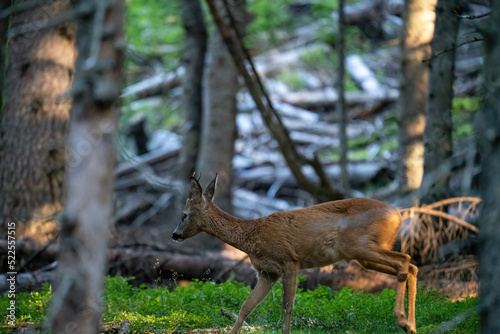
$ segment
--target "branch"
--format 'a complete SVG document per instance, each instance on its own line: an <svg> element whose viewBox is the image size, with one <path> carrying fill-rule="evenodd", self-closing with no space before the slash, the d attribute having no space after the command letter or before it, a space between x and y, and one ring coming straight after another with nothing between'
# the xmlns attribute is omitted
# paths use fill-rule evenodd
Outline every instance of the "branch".
<svg viewBox="0 0 500 334"><path fill-rule="evenodd" d="M460 19L467 19L471 20L476 19L483 18L489 15L490 15L491 12L486 12L488 13L485 13L477 15L463 15L457 14L457 18Z"/></svg>
<svg viewBox="0 0 500 334"><path fill-rule="evenodd" d="M423 63L429 62L434 59L443 54L454 50L460 47L461 46L475 42L482 41L485 39L483 38L481 38L473 37L473 39L468 41L463 42L450 48L444 50L434 55L427 59L422 60Z"/></svg>
<svg viewBox="0 0 500 334"><path fill-rule="evenodd" d="M433 209L440 206L444 206L457 202L470 202L476 204L482 203L482 199L477 197L456 197L454 198L450 198L439 201L425 206L425 207L429 209Z"/></svg>
<svg viewBox="0 0 500 334"><path fill-rule="evenodd" d="M417 213L430 215L438 217L451 221L468 229L476 233L480 230L475 226L471 224L466 222L463 220L449 214L445 213L441 211L431 209L424 207L411 207L413 208L400 209L400 213L408 212L410 214Z"/></svg>
<svg viewBox="0 0 500 334"><path fill-rule="evenodd" d="M324 172L318 173L318 164L306 158L298 152L291 139L288 131L281 121L281 117L273 107L271 102L265 91L253 64L250 55L242 43L238 35L236 27L232 27L233 34L229 29L224 22L215 4L214 0L206 0L215 22L224 41L232 57L235 64L243 77L248 90L255 102L267 127L278 144L283 155L291 171L300 187L307 191L321 201L328 199L331 200L344 198L343 194L333 188L328 181L323 178ZM303 173L301 168L304 163L312 166L317 173L321 180L321 184L315 184L308 180ZM244 64L245 59L250 64L253 74L253 78ZM235 20L230 18L230 22L234 24ZM226 7L230 16L230 10Z"/></svg>

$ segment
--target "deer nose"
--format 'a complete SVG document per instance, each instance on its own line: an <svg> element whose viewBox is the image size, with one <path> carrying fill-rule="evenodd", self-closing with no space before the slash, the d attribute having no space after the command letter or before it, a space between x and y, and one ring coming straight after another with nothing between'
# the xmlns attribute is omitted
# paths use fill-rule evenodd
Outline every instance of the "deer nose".
<svg viewBox="0 0 500 334"><path fill-rule="evenodd" d="M173 240L178 241L182 240L183 239L181 235L174 232L171 237Z"/></svg>

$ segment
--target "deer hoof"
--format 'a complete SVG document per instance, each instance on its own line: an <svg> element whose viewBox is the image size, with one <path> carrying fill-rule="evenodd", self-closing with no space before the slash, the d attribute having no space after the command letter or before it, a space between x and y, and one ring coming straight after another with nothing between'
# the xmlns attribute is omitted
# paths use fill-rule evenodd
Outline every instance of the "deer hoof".
<svg viewBox="0 0 500 334"><path fill-rule="evenodd" d="M407 324L403 326L403 330L407 333L416 333L416 329L415 328L411 328L409 324Z"/></svg>

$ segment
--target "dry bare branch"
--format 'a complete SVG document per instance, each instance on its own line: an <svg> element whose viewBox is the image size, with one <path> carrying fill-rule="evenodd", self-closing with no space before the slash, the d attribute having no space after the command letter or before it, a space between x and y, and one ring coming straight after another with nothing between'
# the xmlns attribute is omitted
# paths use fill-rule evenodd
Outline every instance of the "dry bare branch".
<svg viewBox="0 0 500 334"><path fill-rule="evenodd" d="M422 262L433 262L437 257L439 248L451 241L467 239L469 232L478 233L479 229L474 225L464 219L477 212L477 205L483 200L473 197L459 197L447 199L422 207L413 207L400 210L404 220L406 221L399 232L401 240L401 245L402 251L413 256L417 254L420 256ZM450 208L452 205L455 211L455 215L441 211L445 208ZM466 207L462 203L469 203Z"/></svg>

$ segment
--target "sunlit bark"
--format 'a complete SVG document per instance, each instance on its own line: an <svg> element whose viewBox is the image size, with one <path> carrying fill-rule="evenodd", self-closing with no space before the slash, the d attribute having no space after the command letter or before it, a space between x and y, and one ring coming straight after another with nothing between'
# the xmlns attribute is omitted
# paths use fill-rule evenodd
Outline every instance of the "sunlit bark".
<svg viewBox="0 0 500 334"><path fill-rule="evenodd" d="M423 138L425 123L425 109L427 97L428 77L428 70L427 65L421 61L430 57L431 43L434 29L435 9L437 0L405 0L404 27L402 46L402 64L401 91L398 109L398 119L399 163L397 176L401 194L419 188L423 174L423 155L424 151Z"/></svg>
<svg viewBox="0 0 500 334"><path fill-rule="evenodd" d="M45 29L31 29L40 26L69 11L69 1L60 0L44 2L30 10L19 13L13 17L12 30L24 27L35 31L17 35L10 40L5 107L0 132L0 211L1 226L7 221L15 221L17 225L17 236L28 238L44 242L56 231L55 214L59 213L63 204L63 183L65 171L67 128L71 103L69 91L73 80L76 53L74 24L67 22ZM17 1L17 5L31 1Z"/></svg>

